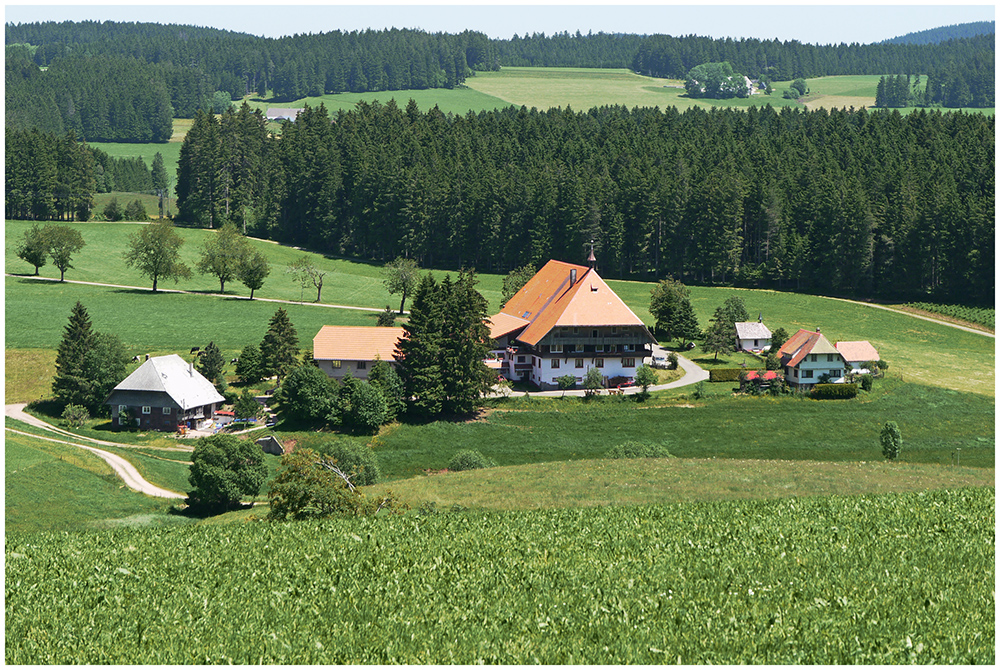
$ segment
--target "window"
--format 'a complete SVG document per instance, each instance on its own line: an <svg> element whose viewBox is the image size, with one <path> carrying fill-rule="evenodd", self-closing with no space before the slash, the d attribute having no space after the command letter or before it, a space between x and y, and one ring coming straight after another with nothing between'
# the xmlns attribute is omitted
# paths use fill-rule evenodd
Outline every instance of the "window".
<svg viewBox="0 0 1000 670"><path fill-rule="evenodd" d="M592 330L592 338L596 338L599 337L599 331L595 329L596 330Z"/></svg>
<svg viewBox="0 0 1000 670"><path fill-rule="evenodd" d="M802 370L801 373L801 377L804 378L813 378L813 370Z"/></svg>
<svg viewBox="0 0 1000 670"><path fill-rule="evenodd" d="M604 366L604 360L603 358L600 358L596 359L595 364L597 368L603 368Z"/></svg>
<svg viewBox="0 0 1000 670"><path fill-rule="evenodd" d="M550 346L550 352L553 353L562 353L563 351L563 345L561 344L554 344Z"/></svg>
<svg viewBox="0 0 1000 670"><path fill-rule="evenodd" d="M552 359L550 365L552 370L553 369L557 369L560 367L560 363L559 359Z"/></svg>
<svg viewBox="0 0 1000 670"><path fill-rule="evenodd" d="M623 351L626 352L634 352L635 350L635 345L633 344L627 344L623 345Z"/></svg>
<svg viewBox="0 0 1000 670"><path fill-rule="evenodd" d="M579 329L578 327L574 327L573 330L573 334L579 334Z"/></svg>
<svg viewBox="0 0 1000 670"><path fill-rule="evenodd" d="M583 359L575 359L575 368L579 369L583 368L584 363Z"/></svg>
<svg viewBox="0 0 1000 670"><path fill-rule="evenodd" d="M597 344L596 347L596 352L599 353L603 353L605 350L605 345L603 344Z"/></svg>
<svg viewBox="0 0 1000 670"><path fill-rule="evenodd" d="M333 369L340 369L342 364L342 362L338 360L333 360L335 361L330 361L330 364Z"/></svg>
<svg viewBox="0 0 1000 670"><path fill-rule="evenodd" d="M837 369L835 370L830 370L828 374L832 378L838 378L843 377L843 370Z"/></svg>
<svg viewBox="0 0 1000 670"><path fill-rule="evenodd" d="M366 369L366 361L358 361L356 367L357 370L362 370Z"/></svg>
<svg viewBox="0 0 1000 670"><path fill-rule="evenodd" d="M173 408L169 407L163 407L162 410L162 414L165 415L170 415Z"/></svg>
<svg viewBox="0 0 1000 670"><path fill-rule="evenodd" d="M525 356L521 355L519 356L517 356L517 363L524 363L525 361Z"/></svg>
<svg viewBox="0 0 1000 670"><path fill-rule="evenodd" d="M827 362L833 362L837 359L835 354L827 354Z"/></svg>
<svg viewBox="0 0 1000 670"><path fill-rule="evenodd" d="M759 341L758 339L754 339L753 345L754 347L758 347L759 345Z"/></svg>
<svg viewBox="0 0 1000 670"><path fill-rule="evenodd" d="M151 414L151 407L149 406L143 406L141 411L143 415L146 415Z"/></svg>
<svg viewBox="0 0 1000 670"><path fill-rule="evenodd" d="M128 406L126 405L119 405L118 408L119 416L128 412Z"/></svg>
<svg viewBox="0 0 1000 670"><path fill-rule="evenodd" d="M812 362L817 362L818 358L818 355L814 354L810 354L809 357L809 361Z"/></svg>
<svg viewBox="0 0 1000 670"><path fill-rule="evenodd" d="M612 335L614 335L618 333L618 327L612 327L611 331Z"/></svg>
<svg viewBox="0 0 1000 670"><path fill-rule="evenodd" d="M635 358L622 358L622 368L635 368Z"/></svg>

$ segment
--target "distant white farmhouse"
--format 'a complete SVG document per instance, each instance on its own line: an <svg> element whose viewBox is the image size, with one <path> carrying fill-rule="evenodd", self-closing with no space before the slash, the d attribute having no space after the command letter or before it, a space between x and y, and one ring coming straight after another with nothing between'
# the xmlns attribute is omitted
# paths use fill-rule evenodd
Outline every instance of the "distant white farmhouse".
<svg viewBox="0 0 1000 670"><path fill-rule="evenodd" d="M294 122L299 114L303 111L303 108L284 108L270 107L267 109L266 118L270 121L281 121L286 120Z"/></svg>
<svg viewBox="0 0 1000 670"><path fill-rule="evenodd" d="M843 382L846 362L841 354L818 329L814 332L802 329L790 337L778 351L777 356L784 369L786 382L793 386L799 387L815 385L825 375L833 383Z"/></svg>
<svg viewBox="0 0 1000 670"><path fill-rule="evenodd" d="M766 350L770 347L772 333L760 320L757 322L739 322L735 323L737 346L737 350L758 353Z"/></svg>

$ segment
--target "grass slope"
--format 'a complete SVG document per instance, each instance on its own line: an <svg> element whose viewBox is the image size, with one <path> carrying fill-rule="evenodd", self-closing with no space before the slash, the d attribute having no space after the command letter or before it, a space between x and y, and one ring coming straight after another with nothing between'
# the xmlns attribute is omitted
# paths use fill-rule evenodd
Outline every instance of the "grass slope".
<svg viewBox="0 0 1000 670"><path fill-rule="evenodd" d="M896 493L949 488L994 486L995 469L880 462L836 462L721 459L661 459L585 460L494 468L421 477L367 487L370 496L389 490L414 508L430 503L442 509L454 506L503 510L651 504L882 493Z"/></svg>
<svg viewBox="0 0 1000 670"><path fill-rule="evenodd" d="M64 535L8 533L6 537L5 661L9 664L528 664L785 664L994 663L995 603L993 592L995 495L991 488L942 492L518 512L415 515L276 524L262 522Z"/></svg>
<svg viewBox="0 0 1000 670"><path fill-rule="evenodd" d="M495 410L479 421L463 423L440 421L422 425L402 424L382 432L374 444L386 478L405 478L419 474L425 469L444 469L453 455L464 449L477 449L501 465L512 465L602 458L609 449L628 440L666 444L672 455L684 458L711 458L849 462L882 460L878 439L884 421L893 420L899 424L904 441L901 459L909 463L952 464L955 450L960 449L961 465L973 467L995 467L995 426L993 398L887 379L870 395L849 401L816 401L803 398L729 397L731 384L709 384L715 395L697 402L691 398L692 389L679 389L658 402L655 395L649 407L633 402L583 402L576 399L535 399L529 402L519 401L509 410Z"/></svg>
<svg viewBox="0 0 1000 670"><path fill-rule="evenodd" d="M166 521L164 513L169 507L169 503L131 491L125 487L104 461L89 452L71 447L12 433L5 432L5 526L8 531L75 530L109 524L138 515L150 521L153 516Z"/></svg>

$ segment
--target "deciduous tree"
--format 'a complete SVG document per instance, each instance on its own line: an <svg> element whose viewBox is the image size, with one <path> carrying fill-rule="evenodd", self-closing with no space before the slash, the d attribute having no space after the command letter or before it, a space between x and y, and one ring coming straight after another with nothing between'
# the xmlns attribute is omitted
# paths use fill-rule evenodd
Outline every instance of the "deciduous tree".
<svg viewBox="0 0 1000 670"><path fill-rule="evenodd" d="M53 260L53 264L60 270L60 281L64 281L65 270L72 268L72 255L82 249L85 245L83 237L79 230L69 226L47 224L45 228L45 236L48 246L48 250Z"/></svg>
<svg viewBox="0 0 1000 670"><path fill-rule="evenodd" d="M200 273L214 275L220 282L220 294L225 292L225 283L236 278L240 275L240 270L246 262L250 253L250 245L234 224L227 222L216 232L207 236L203 245L200 258L196 266Z"/></svg>
<svg viewBox="0 0 1000 670"><path fill-rule="evenodd" d="M153 281L153 292L157 292L157 286L160 279L186 279L191 277L191 269L180 260L179 248L183 245L184 241L169 221L162 221L141 226L139 230L129 236L127 244L128 248L124 255L126 265L134 268Z"/></svg>
<svg viewBox="0 0 1000 670"><path fill-rule="evenodd" d="M399 257L383 266L383 284L391 295L401 294L401 300L399 314L403 314L406 299L416 288L420 282L420 273L418 264L414 259Z"/></svg>
<svg viewBox="0 0 1000 670"><path fill-rule="evenodd" d="M319 269L313 262L309 256L304 255L287 266L286 272L292 274L297 282L304 289L312 285L317 291L317 295L316 302L320 302L323 283L323 279L327 271Z"/></svg>
<svg viewBox="0 0 1000 670"><path fill-rule="evenodd" d="M501 302L505 305L534 276L536 272L536 268L531 264L527 264L519 268L513 270L506 275L503 281Z"/></svg>
<svg viewBox="0 0 1000 670"><path fill-rule="evenodd" d="M34 224L24 232L24 236L16 250L16 255L21 259L35 267L35 276L39 276L39 269L46 264L49 251L45 228L38 224Z"/></svg>
<svg viewBox="0 0 1000 670"><path fill-rule="evenodd" d="M250 249L248 254L243 258L237 269L237 279L251 290L250 299L253 300L254 291L261 288L270 271L270 265L265 255L257 249Z"/></svg>
<svg viewBox="0 0 1000 670"><path fill-rule="evenodd" d="M244 497L257 496L266 479L267 470L262 449L251 440L242 440L233 435L219 434L209 437L201 438L196 442L190 469L189 482L193 488L188 497L188 502L193 506L214 510L225 510L238 506Z"/></svg>

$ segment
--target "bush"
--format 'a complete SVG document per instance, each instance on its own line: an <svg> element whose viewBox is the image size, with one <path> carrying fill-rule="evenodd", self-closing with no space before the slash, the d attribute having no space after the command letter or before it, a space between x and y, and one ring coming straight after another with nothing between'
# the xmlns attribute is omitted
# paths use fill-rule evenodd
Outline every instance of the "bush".
<svg viewBox="0 0 1000 670"><path fill-rule="evenodd" d="M124 219L130 221L147 221L149 217L142 202L137 199L127 204L123 212Z"/></svg>
<svg viewBox="0 0 1000 670"><path fill-rule="evenodd" d="M375 484L381 477L381 470L379 461L377 456L371 447L341 440L317 446L317 451L322 455L334 460L339 468L350 477L352 483L358 486L364 486Z"/></svg>
<svg viewBox="0 0 1000 670"><path fill-rule="evenodd" d="M90 415L88 409L82 405L68 404L62 413L62 418L67 421L68 425L72 427L81 427L90 419Z"/></svg>
<svg viewBox="0 0 1000 670"><path fill-rule="evenodd" d="M849 384L846 383L842 384L816 384L810 393L810 397L817 400L830 399L848 399L856 397L858 392L858 385L853 383Z"/></svg>
<svg viewBox="0 0 1000 670"><path fill-rule="evenodd" d="M463 450L454 455L448 465L447 469L451 471L461 471L488 468L497 466L496 462L476 450Z"/></svg>
<svg viewBox="0 0 1000 670"><path fill-rule="evenodd" d="M871 374L866 374L860 376L861 389L866 392L870 392L873 387L873 378Z"/></svg>
<svg viewBox="0 0 1000 670"><path fill-rule="evenodd" d="M343 466L332 462L332 458L315 453L308 449L299 449L283 456L281 464L284 468L272 482L268 495L270 503L269 519L276 520L322 517L338 514L350 516L372 515L383 509L394 511L405 508L390 492L378 498L370 500L357 488L349 484L330 468L335 467L344 472Z"/></svg>
<svg viewBox="0 0 1000 670"><path fill-rule="evenodd" d="M615 459L646 458L667 458L671 457L666 444L643 443L634 441L627 441L609 450L606 454L606 458Z"/></svg>
<svg viewBox="0 0 1000 670"><path fill-rule="evenodd" d="M668 370L677 370L679 363L677 354L674 352L670 352L667 357L668 365Z"/></svg>
<svg viewBox="0 0 1000 670"><path fill-rule="evenodd" d="M897 424L893 421L887 421L881 432L880 441L882 452L886 459L890 460L894 460L899 456L902 442L901 433Z"/></svg>
<svg viewBox="0 0 1000 670"><path fill-rule="evenodd" d="M107 221L114 222L121 221L124 216L124 212L118 202L117 198L112 198L110 202L105 206L102 212L103 216Z"/></svg>

